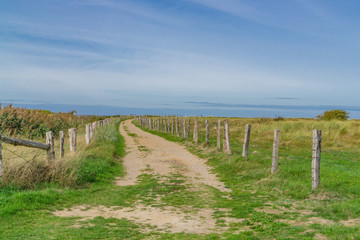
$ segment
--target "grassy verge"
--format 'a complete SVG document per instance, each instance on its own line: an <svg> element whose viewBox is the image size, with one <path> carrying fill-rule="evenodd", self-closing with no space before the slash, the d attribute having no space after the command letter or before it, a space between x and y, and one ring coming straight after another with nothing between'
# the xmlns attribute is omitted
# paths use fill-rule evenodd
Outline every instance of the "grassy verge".
<svg viewBox="0 0 360 240"><path fill-rule="evenodd" d="M216 150L215 122L216 118L210 118L212 123L211 131L213 134L210 139L210 148L204 145L205 133L203 128L199 134L200 144L195 144L182 138L168 133L146 129L138 125L141 129L165 138L165 139L183 144L193 153L208 160L208 164L212 166L215 172L226 185L233 190L232 199L228 201L218 202L218 206L231 209L232 217L247 219L242 225L249 228L255 239L286 239L290 238L301 239L310 239L324 237L335 239L360 239L360 231L359 224L348 224L352 221L360 223L360 181L358 181L360 166L360 159L356 145L357 141L352 142L350 136L356 134L351 129L360 124L356 121L343 122L338 121L293 120L286 121L273 121L269 119L230 119L232 155L228 155ZM321 187L315 191L311 191L311 133L313 128L323 129L324 143L324 150L322 155L321 176ZM279 173L271 174L272 135L275 128L282 129L283 134L281 147ZM241 157L244 123L253 123L251 140L250 155L247 159ZM205 118L199 118L199 126L203 125Z"/></svg>
<svg viewBox="0 0 360 240"><path fill-rule="evenodd" d="M0 188L0 239L49 239L49 232L58 222L61 227L67 220L56 221L58 220L47 211L66 206L70 206L77 203L83 203L88 198L92 199L92 195L97 192L102 191L110 187L115 176L121 176L125 173L121 164L121 157L125 155L124 144L123 138L118 131L119 121L118 123L98 129L94 142L90 145L73 160L73 170L68 173L73 174L75 179L74 185L67 187L61 187L62 184L56 180L48 182L39 183L30 190L24 190L16 186L5 186ZM64 239L61 233L56 239ZM58 227L54 227L60 231Z"/></svg>

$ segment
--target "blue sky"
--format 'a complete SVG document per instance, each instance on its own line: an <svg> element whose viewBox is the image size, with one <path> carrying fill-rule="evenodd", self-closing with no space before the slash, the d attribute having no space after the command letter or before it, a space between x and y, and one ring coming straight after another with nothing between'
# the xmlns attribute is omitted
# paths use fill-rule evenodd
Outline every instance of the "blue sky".
<svg viewBox="0 0 360 240"><path fill-rule="evenodd" d="M235 104L316 105L360 105L360 71L360 0L337 1L333 0L134 0L0 0L0 102L15 101L23 103L39 103L93 105L106 105L124 107L148 107L185 108L196 102Z"/></svg>

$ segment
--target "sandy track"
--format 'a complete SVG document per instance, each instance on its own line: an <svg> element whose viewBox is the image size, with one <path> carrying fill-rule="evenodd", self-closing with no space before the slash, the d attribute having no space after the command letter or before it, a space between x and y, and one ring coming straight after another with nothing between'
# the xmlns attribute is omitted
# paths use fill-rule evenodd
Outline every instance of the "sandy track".
<svg viewBox="0 0 360 240"><path fill-rule="evenodd" d="M123 159L123 163L127 173L125 177L116 179L116 185L121 186L136 185L138 176L145 172L154 174L165 179L173 174L180 174L185 177L186 183L196 188L201 188L204 184L215 188L224 192L230 192L216 176L210 172L211 169L206 165L205 160L201 159L190 153L182 146L146 132L136 127L129 120L121 123L119 131L124 136L128 154ZM215 232L220 233L226 231L227 227L223 227L217 226L216 221L213 217L213 212L221 210L206 208L194 209L189 206L185 209L168 206L162 207L144 206L139 202L130 207L122 207L116 206L106 207L101 205L96 207L85 205L74 206L70 209L66 209L53 212L56 216L65 217L81 217L73 226L78 226L83 221L97 217L110 218L125 218L142 225L149 224L156 227L159 232L180 232L200 234L214 233ZM227 224L244 221L242 219L235 219L228 217L226 213L221 219ZM230 209L220 209L224 212L230 212ZM147 231L146 226L142 231Z"/></svg>
<svg viewBox="0 0 360 240"><path fill-rule="evenodd" d="M155 174L168 176L172 173L179 173L187 177L189 183L196 184L203 184L214 187L222 191L230 191L218 179L215 175L211 173L211 168L206 165L206 161L192 154L185 149L185 147L173 142L168 141L158 136L151 134L140 129L133 125L130 120L123 122L120 126L120 132L124 137L128 152L127 156L123 160L123 161L127 174L125 178L117 180L116 184L120 186L131 185L135 184L138 176L146 170L144 169L152 169ZM136 133L135 137L129 135L132 135Z"/></svg>

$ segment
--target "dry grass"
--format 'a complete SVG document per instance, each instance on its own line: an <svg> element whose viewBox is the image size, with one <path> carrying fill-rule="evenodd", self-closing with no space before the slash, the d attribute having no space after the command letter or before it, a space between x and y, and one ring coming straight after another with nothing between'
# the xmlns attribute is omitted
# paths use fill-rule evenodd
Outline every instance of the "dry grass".
<svg viewBox="0 0 360 240"><path fill-rule="evenodd" d="M69 139L65 137L65 154L64 158L60 159L59 152L60 147L58 139L55 139L55 146L56 160L52 162L48 162L46 152L44 150L12 145L3 143L3 151L4 173L1 183L4 186L16 186L22 188L31 188L42 182L55 182L62 186L73 186L76 180L74 164L74 160L80 152L81 152L86 148L85 135L84 131L79 131L77 138L77 152L75 153L69 151Z"/></svg>
<svg viewBox="0 0 360 240"><path fill-rule="evenodd" d="M323 140L322 145L324 150L355 150L360 144L360 121L358 120L349 120L345 121L337 120L325 121L327 120L303 119L287 119L281 120L266 118L229 118L229 133L231 142L239 144L243 141L245 125L247 124L251 124L251 145L254 147L271 149L274 135L274 129L281 129L281 146L284 148L299 148L307 147L311 148L312 142L312 133L314 129L321 129L322 131ZM208 119L210 124L210 137L214 143L216 140L216 122L218 119L222 120L225 118L206 117L208 118L199 118L199 139L203 142L205 138L205 120ZM191 122L191 131L192 133L194 120L192 117Z"/></svg>

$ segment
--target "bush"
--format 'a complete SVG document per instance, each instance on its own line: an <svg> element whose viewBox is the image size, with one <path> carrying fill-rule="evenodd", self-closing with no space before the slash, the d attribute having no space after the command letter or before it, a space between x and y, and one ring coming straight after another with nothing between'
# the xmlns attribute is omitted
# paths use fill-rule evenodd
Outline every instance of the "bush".
<svg viewBox="0 0 360 240"><path fill-rule="evenodd" d="M317 118L324 120L330 120L334 119L339 120L347 120L349 117L349 113L344 110L334 109L336 110L325 111L322 115L318 115Z"/></svg>
<svg viewBox="0 0 360 240"><path fill-rule="evenodd" d="M44 138L47 131L53 131L53 132L57 138L59 131L64 130L71 128L76 128L92 120L97 117L83 116L79 116L73 115L74 111L67 113L53 113L47 110L38 110L34 109L18 108L14 107L10 104L2 109L0 107L0 133L6 135L16 137L23 137L31 139L35 139Z"/></svg>

